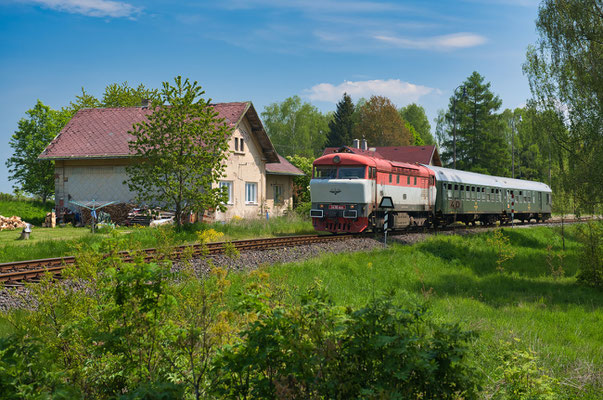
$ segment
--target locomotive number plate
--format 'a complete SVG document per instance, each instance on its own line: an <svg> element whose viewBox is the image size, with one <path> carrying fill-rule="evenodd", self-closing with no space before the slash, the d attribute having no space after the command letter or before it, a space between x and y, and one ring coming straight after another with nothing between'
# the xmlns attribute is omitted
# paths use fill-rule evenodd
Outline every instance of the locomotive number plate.
<svg viewBox="0 0 603 400"><path fill-rule="evenodd" d="M340 210L345 210L346 208L346 206L344 205L329 205L329 209Z"/></svg>

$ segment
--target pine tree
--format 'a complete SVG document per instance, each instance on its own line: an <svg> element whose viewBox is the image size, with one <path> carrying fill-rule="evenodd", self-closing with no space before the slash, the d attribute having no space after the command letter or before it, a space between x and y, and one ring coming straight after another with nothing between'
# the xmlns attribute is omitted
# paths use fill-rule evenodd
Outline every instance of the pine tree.
<svg viewBox="0 0 603 400"><path fill-rule="evenodd" d="M354 113L355 108L351 98L347 93L344 93L342 99L338 103L333 119L329 123L329 129L326 146L330 147L351 146L353 141Z"/></svg>
<svg viewBox="0 0 603 400"><path fill-rule="evenodd" d="M446 118L449 128L448 137L444 144L446 148L444 159L451 159L454 150L453 137L453 127L454 113L456 110L456 156L458 169L503 176L508 175L510 170L510 154L505 135L505 124L503 120L496 112L503 102L490 91L490 83L484 83L484 77L474 71L463 84L465 86L467 95L463 97L462 91L458 91L451 97ZM456 108L452 106L456 96Z"/></svg>

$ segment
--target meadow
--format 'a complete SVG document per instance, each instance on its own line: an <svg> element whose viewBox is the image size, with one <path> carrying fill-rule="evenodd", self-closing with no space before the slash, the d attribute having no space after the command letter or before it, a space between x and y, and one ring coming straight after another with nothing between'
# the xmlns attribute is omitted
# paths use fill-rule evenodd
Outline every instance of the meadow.
<svg viewBox="0 0 603 400"><path fill-rule="evenodd" d="M509 346L529 358L533 354L540 375L553 376L557 393L564 398L600 399L603 391L603 293L599 290L578 285L575 277L581 265L581 248L576 236L576 226L565 227L565 251L558 228L503 229L503 241L508 240L507 255L514 254L512 258L499 264L503 252L497 252L492 233L466 236L437 236L412 246L394 244L385 249L364 253L328 255L300 263L273 266L266 268L272 285L283 288L292 299L318 282L329 294L336 305L351 307L362 305L369 299L383 293L391 293L400 305L411 308L418 304L427 306L432 319L441 322L460 323L462 327L479 333L473 344L473 358L484 375L486 399L497 395L504 383L501 356L504 348ZM247 279L247 274L233 274L231 278L235 287L242 287Z"/></svg>

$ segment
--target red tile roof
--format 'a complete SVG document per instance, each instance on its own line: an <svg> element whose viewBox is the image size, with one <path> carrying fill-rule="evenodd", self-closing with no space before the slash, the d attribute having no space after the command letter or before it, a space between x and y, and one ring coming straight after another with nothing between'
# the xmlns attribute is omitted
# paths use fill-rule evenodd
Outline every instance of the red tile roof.
<svg viewBox="0 0 603 400"><path fill-rule="evenodd" d="M279 154L278 156L280 163L266 163L266 171L268 174L289 175L305 175L302 171L293 165L283 157Z"/></svg>
<svg viewBox="0 0 603 400"><path fill-rule="evenodd" d="M375 147L375 151L363 150L352 147L345 147L349 150L356 154L369 154L375 157L397 162L429 164L433 162L433 165L441 166L441 162L435 145L427 145L423 146L397 146ZM329 147L324 150L323 155L325 155L337 152L341 148Z"/></svg>
<svg viewBox="0 0 603 400"><path fill-rule="evenodd" d="M133 124L144 120L153 112L150 108L134 107L126 107L124 108L92 108L79 110L62 130L45 149L39 158L61 159L76 158L105 158L126 157L130 155L128 144L134 137L128 133ZM220 103L213 105L221 117L232 127L236 126L250 106L250 102L235 102L231 103Z"/></svg>

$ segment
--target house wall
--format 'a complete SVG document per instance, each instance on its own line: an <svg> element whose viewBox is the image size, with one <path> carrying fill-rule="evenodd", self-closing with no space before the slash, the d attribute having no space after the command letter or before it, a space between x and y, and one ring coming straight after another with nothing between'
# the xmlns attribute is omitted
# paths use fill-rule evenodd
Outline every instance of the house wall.
<svg viewBox="0 0 603 400"><path fill-rule="evenodd" d="M292 188L293 180L292 176L286 175L280 175L266 174L266 207L271 216L281 216L288 210L292 208L293 203L292 196ZM274 186L280 186L282 190L282 201L275 203L274 194Z"/></svg>
<svg viewBox="0 0 603 400"><path fill-rule="evenodd" d="M124 159L108 159L104 160L68 160L55 162L55 200L57 211L64 207L74 210L78 207L71 201L84 202L93 200L102 201L130 202L134 200L136 194L129 191L128 187L122 183L128 178L125 171L128 160Z"/></svg>

